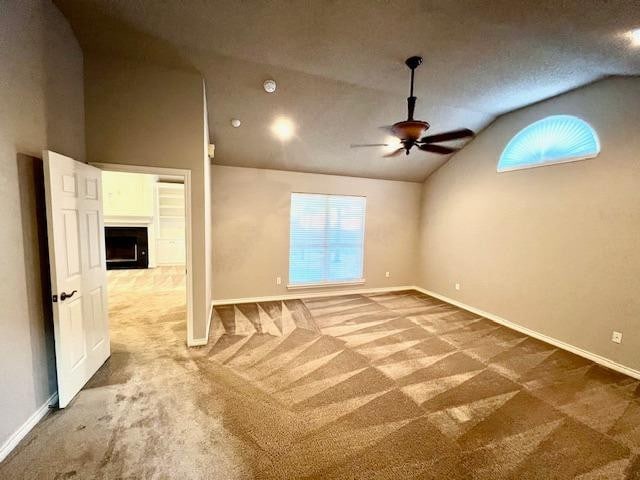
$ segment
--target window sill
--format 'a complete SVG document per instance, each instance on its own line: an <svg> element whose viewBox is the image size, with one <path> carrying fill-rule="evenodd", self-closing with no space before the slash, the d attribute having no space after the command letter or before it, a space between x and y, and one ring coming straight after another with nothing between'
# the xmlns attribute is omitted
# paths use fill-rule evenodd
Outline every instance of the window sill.
<svg viewBox="0 0 640 480"><path fill-rule="evenodd" d="M344 286L357 285L361 285L365 284L366 280L364 279L357 280L338 282L325 282L317 283L295 284L288 284L286 289L292 290L301 289L318 288L331 287Z"/></svg>

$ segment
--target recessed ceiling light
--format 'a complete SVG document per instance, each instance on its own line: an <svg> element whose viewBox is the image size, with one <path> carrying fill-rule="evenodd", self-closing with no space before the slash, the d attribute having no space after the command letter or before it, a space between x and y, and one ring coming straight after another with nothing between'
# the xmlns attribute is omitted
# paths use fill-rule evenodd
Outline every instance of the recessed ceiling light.
<svg viewBox="0 0 640 480"><path fill-rule="evenodd" d="M268 93L273 93L275 92L277 87L276 83L273 79L269 79L265 81L264 80L263 86L264 90Z"/></svg>
<svg viewBox="0 0 640 480"><path fill-rule="evenodd" d="M291 139L295 133L295 126L291 120L285 117L277 117L270 128L272 132L279 140L283 141L287 141Z"/></svg>
<svg viewBox="0 0 640 480"><path fill-rule="evenodd" d="M633 46L640 47L640 28L638 28L628 32L628 36Z"/></svg>
<svg viewBox="0 0 640 480"><path fill-rule="evenodd" d="M235 128L237 128L241 126L241 121L239 119L235 119L235 118L231 120L231 125Z"/></svg>

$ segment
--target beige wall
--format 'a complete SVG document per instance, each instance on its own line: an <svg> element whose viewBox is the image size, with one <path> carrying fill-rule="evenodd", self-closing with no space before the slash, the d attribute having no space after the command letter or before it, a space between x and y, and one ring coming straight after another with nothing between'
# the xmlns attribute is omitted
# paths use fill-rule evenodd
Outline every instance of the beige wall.
<svg viewBox="0 0 640 480"><path fill-rule="evenodd" d="M286 287L288 271L290 193L297 192L361 195L367 196L365 247L365 271L366 283L363 288L415 285L415 253L417 242L419 212L420 184L414 183L257 169L219 166L212 167L213 261L213 298L221 299L289 294L300 290L288 291ZM276 285L276 276L282 276L282 285ZM391 278L385 278L385 271L391 271Z"/></svg>
<svg viewBox="0 0 640 480"><path fill-rule="evenodd" d="M207 280L211 266L206 260L208 245L207 223L210 219L207 201L210 182L208 172L208 158L203 155L204 111L203 81L196 71L172 69L146 63L115 58L87 51L85 63L85 97L87 144L87 158L89 162L109 163L187 169L191 170L192 194L192 222L194 313L193 338L204 339L209 319L210 299L210 287Z"/></svg>
<svg viewBox="0 0 640 480"><path fill-rule="evenodd" d="M56 390L55 362L46 234L46 221L41 154L43 149L50 149L83 161L85 156L82 68L83 60L82 53L65 19L49 1L1 2L0 8L0 216L2 223L0 230L0 297L3 301L0 322L0 447Z"/></svg>
<svg viewBox="0 0 640 480"><path fill-rule="evenodd" d="M421 258L420 286L636 369L640 369L640 128L640 78L612 78L519 111L501 117L463 150L427 180L424 186L420 250ZM503 148L511 137L531 122L552 114L573 114L589 122L599 134L603 151L596 159L497 174L496 164ZM613 329L624 332L623 342L618 346L609 340ZM455 291L454 282L461 282L461 291Z"/></svg>

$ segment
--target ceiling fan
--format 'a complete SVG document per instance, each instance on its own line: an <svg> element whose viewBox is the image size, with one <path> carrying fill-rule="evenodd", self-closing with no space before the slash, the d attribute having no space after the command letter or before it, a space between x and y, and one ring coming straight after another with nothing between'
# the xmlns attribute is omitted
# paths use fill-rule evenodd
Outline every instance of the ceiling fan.
<svg viewBox="0 0 640 480"><path fill-rule="evenodd" d="M430 126L428 122L413 119L415 104L417 99L413 94L415 69L422 64L422 57L416 56L412 56L405 61L405 63L411 71L411 76L410 95L407 99L408 107L408 116L407 120L401 121L387 127L381 127L399 139L402 146L390 153L383 156L390 157L398 155L404 150L407 155L414 146L423 151L441 154L451 154L459 149L436 144L443 142L471 137L474 135L474 132L465 128L427 136L422 136ZM350 148L389 146L388 142L378 144L352 144Z"/></svg>

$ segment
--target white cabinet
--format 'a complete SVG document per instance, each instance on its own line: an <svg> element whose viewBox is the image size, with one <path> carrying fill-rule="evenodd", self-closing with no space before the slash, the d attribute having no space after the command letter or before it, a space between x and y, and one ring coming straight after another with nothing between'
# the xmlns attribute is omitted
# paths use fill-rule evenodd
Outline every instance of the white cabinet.
<svg viewBox="0 0 640 480"><path fill-rule="evenodd" d="M180 184L161 182L156 183L157 195L157 217L156 261L158 265L184 265L186 260L185 249L185 214L184 185Z"/></svg>
<svg viewBox="0 0 640 480"><path fill-rule="evenodd" d="M177 239L173 240L165 239L157 239L156 244L157 245L156 256L158 265L184 265L186 260L185 255L185 246L184 239Z"/></svg>

